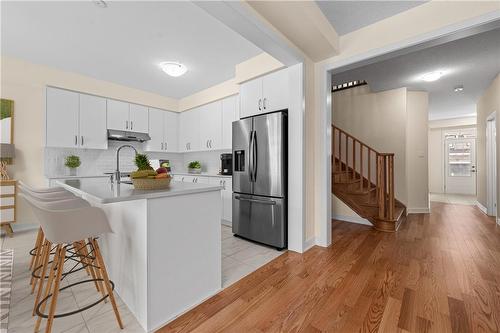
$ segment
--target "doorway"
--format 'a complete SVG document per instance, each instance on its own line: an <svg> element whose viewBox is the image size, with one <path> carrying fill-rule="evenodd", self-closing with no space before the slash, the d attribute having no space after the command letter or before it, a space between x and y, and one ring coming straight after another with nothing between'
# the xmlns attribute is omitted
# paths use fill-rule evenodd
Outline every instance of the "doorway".
<svg viewBox="0 0 500 333"><path fill-rule="evenodd" d="M445 193L451 194L476 195L476 149L475 138L447 138L445 141Z"/></svg>
<svg viewBox="0 0 500 333"><path fill-rule="evenodd" d="M487 214L491 216L497 216L497 177L496 154L496 117L495 112L487 118L486 131L486 175L487 179L486 183L487 185Z"/></svg>

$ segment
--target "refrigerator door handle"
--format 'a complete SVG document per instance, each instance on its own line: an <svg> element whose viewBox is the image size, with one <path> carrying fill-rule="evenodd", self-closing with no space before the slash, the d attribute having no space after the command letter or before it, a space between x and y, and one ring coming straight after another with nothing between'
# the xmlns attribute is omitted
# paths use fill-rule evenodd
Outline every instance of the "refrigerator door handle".
<svg viewBox="0 0 500 333"><path fill-rule="evenodd" d="M253 147L254 143L254 137L253 135L254 131L251 131L250 134L249 153L249 172L250 182L252 182L254 181L253 177L253 173L254 164L253 166L254 160L254 151Z"/></svg>
<svg viewBox="0 0 500 333"><path fill-rule="evenodd" d="M270 205L276 205L276 201L268 200L270 201L264 200L260 200L256 199L246 198L240 196L236 196L234 197L236 200L247 201L261 204ZM274 211L273 212L274 214Z"/></svg>
<svg viewBox="0 0 500 333"><path fill-rule="evenodd" d="M253 181L256 182L257 173L258 159L258 154L257 139L256 132L254 129L253 134Z"/></svg>

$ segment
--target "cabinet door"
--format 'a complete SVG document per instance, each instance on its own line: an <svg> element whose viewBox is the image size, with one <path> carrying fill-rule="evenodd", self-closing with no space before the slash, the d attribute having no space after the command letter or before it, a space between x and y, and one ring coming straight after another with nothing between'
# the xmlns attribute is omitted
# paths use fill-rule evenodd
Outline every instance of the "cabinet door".
<svg viewBox="0 0 500 333"><path fill-rule="evenodd" d="M210 182L209 178L211 177L207 177L199 176L201 177L196 177L196 183L198 183L209 184Z"/></svg>
<svg viewBox="0 0 500 333"><path fill-rule="evenodd" d="M107 149L108 147L107 131L106 126L106 98L83 94L80 94L79 103L80 101L79 116L79 139L80 147L91 149Z"/></svg>
<svg viewBox="0 0 500 333"><path fill-rule="evenodd" d="M221 149L232 149L232 122L238 120L238 95L236 95L222 100L222 142Z"/></svg>
<svg viewBox="0 0 500 333"><path fill-rule="evenodd" d="M50 87L48 87L46 93L46 146L51 147L72 148L77 147L79 142L78 134L79 94L74 92Z"/></svg>
<svg viewBox="0 0 500 333"><path fill-rule="evenodd" d="M164 116L165 112L159 109L149 108L149 129L148 129L151 140L147 141L145 145L145 151L160 152L164 150Z"/></svg>
<svg viewBox="0 0 500 333"><path fill-rule="evenodd" d="M149 126L148 115L148 108L142 105L130 104L130 108L129 119L130 123L129 130L135 132L148 133Z"/></svg>
<svg viewBox="0 0 500 333"><path fill-rule="evenodd" d="M117 130L130 130L129 117L129 103L124 102L110 99L107 99L107 128Z"/></svg>
<svg viewBox="0 0 500 333"><path fill-rule="evenodd" d="M243 83L240 87L240 118L252 116L258 114L262 112L262 77L254 80Z"/></svg>
<svg viewBox="0 0 500 333"><path fill-rule="evenodd" d="M178 120L179 115L177 113L173 112L164 111L164 150L168 152L178 152L178 138L179 118Z"/></svg>
<svg viewBox="0 0 500 333"><path fill-rule="evenodd" d="M222 197L222 219L231 222L232 220L232 181L229 177L228 179L223 178L222 181L223 186L223 190L221 191Z"/></svg>
<svg viewBox="0 0 500 333"><path fill-rule="evenodd" d="M264 113L276 111L284 109L288 109L289 105L289 78L288 71L284 69L263 77L263 103L261 112Z"/></svg>
<svg viewBox="0 0 500 333"><path fill-rule="evenodd" d="M185 137L185 144L183 148L187 151L196 151L200 150L200 123L199 114L200 108L196 108L185 112L184 132L185 131L184 139Z"/></svg>
<svg viewBox="0 0 500 333"><path fill-rule="evenodd" d="M191 111L185 111L179 114L179 145L178 147L180 152L184 152L188 151L189 135L189 112Z"/></svg>
<svg viewBox="0 0 500 333"><path fill-rule="evenodd" d="M200 150L211 150L220 149L222 146L222 101L218 101L206 105L199 108L200 140Z"/></svg>
<svg viewBox="0 0 500 333"><path fill-rule="evenodd" d="M193 176L189 176L183 175L182 178L181 178L183 182L188 182L193 183L195 181L195 177Z"/></svg>

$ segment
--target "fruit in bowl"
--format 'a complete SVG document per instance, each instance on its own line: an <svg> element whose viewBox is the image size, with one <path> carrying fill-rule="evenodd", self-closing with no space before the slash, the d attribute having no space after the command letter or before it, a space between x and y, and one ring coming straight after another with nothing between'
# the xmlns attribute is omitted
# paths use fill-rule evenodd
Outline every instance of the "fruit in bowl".
<svg viewBox="0 0 500 333"><path fill-rule="evenodd" d="M161 167L156 170L157 174L167 174L167 172L168 172L166 168Z"/></svg>
<svg viewBox="0 0 500 333"><path fill-rule="evenodd" d="M135 163L138 169L138 170L131 174L132 181L136 189L148 190L161 189L168 188L171 178L167 171L167 169L163 168L159 168L155 171L151 166L147 155L143 154L137 154L135 158Z"/></svg>

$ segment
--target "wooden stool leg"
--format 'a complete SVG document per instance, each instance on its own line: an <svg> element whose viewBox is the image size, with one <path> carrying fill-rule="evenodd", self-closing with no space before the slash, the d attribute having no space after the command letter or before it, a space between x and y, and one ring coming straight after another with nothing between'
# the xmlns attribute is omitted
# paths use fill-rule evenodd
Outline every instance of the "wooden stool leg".
<svg viewBox="0 0 500 333"><path fill-rule="evenodd" d="M49 295L51 290L52 284L55 278L56 269L58 258L58 254L60 250L61 246L62 245L58 245L56 249L56 254L50 267L49 272L48 281L45 290L43 298L45 298ZM38 317L36 322L35 325L34 331L35 333L39 331L40 326L42 318L43 317ZM46 305L47 301L41 305L40 312L44 313ZM48 247L47 250L50 257L50 247Z"/></svg>
<svg viewBox="0 0 500 333"><path fill-rule="evenodd" d="M64 266L66 247L60 247L57 253L57 262L58 260L57 268L57 272L54 285L48 317L48 321L46 327L45 333L50 333L52 328L55 313L57 304L57 300L59 292L59 286L63 271L63 266Z"/></svg>
<svg viewBox="0 0 500 333"><path fill-rule="evenodd" d="M92 265L93 264L92 260L88 258L89 254L86 243L85 239L84 241L82 241L78 242L80 252L82 253L83 259L83 263L86 264L91 276L94 280L98 279L98 277L96 273L96 271ZM102 293L104 297L105 294L101 281L94 281L95 286L97 291Z"/></svg>
<svg viewBox="0 0 500 333"><path fill-rule="evenodd" d="M100 271L104 280L104 284L108 293L115 315L117 321L120 328L123 329L124 327L117 307L112 288L109 279L105 266L98 244L96 239L90 239L94 248L95 256L97 260Z"/></svg>
<svg viewBox="0 0 500 333"><path fill-rule="evenodd" d="M86 271L88 276L91 276L91 274L90 270L88 266L85 266L86 260L83 254L81 242L73 242L73 245L72 243L75 252L80 258L80 260L85 267L85 271Z"/></svg>
<svg viewBox="0 0 500 333"><path fill-rule="evenodd" d="M34 306L32 315L34 316L36 307L41 298L40 299L43 289L43 287L46 273L47 273L48 264L50 256L50 252L52 245L50 241L46 240L42 246L42 267L39 273L40 275L37 294L36 294ZM36 286L36 279L34 285L33 283L33 288ZM33 289L32 291L33 294Z"/></svg>
<svg viewBox="0 0 500 333"><path fill-rule="evenodd" d="M35 260L36 256L38 256L41 251L41 247L40 247L43 241L42 240L42 231L40 227L38 230L35 246L35 254L36 255L32 256L29 268L32 272L34 268Z"/></svg>
<svg viewBox="0 0 500 333"><path fill-rule="evenodd" d="M41 231L39 247L36 252L36 254L34 260L34 266L32 270L33 271L42 264L43 259L42 255L44 240L44 236L43 231ZM30 284L32 285L32 289L31 293L33 294L35 288L37 283L36 278L32 276L31 279Z"/></svg>

